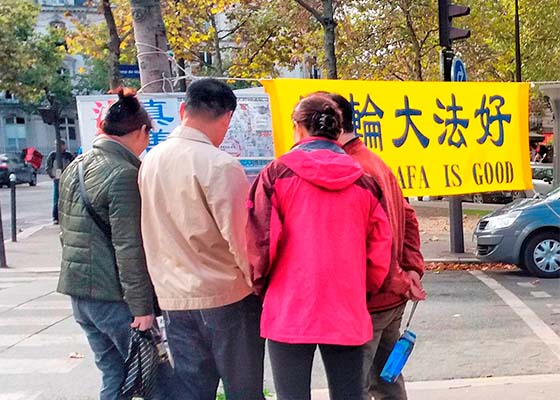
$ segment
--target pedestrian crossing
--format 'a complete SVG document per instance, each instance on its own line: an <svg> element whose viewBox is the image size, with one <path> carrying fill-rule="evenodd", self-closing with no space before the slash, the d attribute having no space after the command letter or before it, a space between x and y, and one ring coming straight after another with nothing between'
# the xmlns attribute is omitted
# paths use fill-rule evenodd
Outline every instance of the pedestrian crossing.
<svg viewBox="0 0 560 400"><path fill-rule="evenodd" d="M0 272L0 400L31 400L94 399L99 384L98 377L85 335L73 319L70 298L55 292L57 277L52 275L17 274ZM91 377L83 390L81 380L76 378L84 375L84 371ZM74 387L75 392L67 392L70 387ZM72 393L80 393L79 397Z"/></svg>

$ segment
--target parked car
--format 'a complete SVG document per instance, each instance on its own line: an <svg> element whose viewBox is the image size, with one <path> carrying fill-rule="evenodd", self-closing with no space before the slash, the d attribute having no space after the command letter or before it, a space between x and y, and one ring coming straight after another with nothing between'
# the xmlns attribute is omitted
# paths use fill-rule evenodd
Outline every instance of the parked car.
<svg viewBox="0 0 560 400"><path fill-rule="evenodd" d="M474 234L477 245L477 256L484 262L498 262L514 264L534 275L543 278L560 278L560 187L545 196L537 195L531 199L520 199L482 218L478 223Z"/></svg>
<svg viewBox="0 0 560 400"><path fill-rule="evenodd" d="M541 195L545 195L549 193L553 188L553 168L552 164L547 164L531 163L532 174L533 190L527 192L527 197L533 197L537 193Z"/></svg>
<svg viewBox="0 0 560 400"><path fill-rule="evenodd" d="M535 194L546 195L553 189L553 169L552 164L547 164L531 163L533 189L525 191L501 191L463 195L463 201L471 202L480 204L485 203L509 203L516 200L526 198L532 198Z"/></svg>
<svg viewBox="0 0 560 400"><path fill-rule="evenodd" d="M463 197L463 201L471 202L479 204L488 203L509 203L513 201L518 199L525 198L526 194L521 191L497 191L495 192L479 193L464 195Z"/></svg>
<svg viewBox="0 0 560 400"><path fill-rule="evenodd" d="M29 164L25 162L19 154L0 154L0 189L4 186L9 186L10 182L9 177L12 172L16 175L16 184L27 183L31 186L36 186L37 182L37 171Z"/></svg>

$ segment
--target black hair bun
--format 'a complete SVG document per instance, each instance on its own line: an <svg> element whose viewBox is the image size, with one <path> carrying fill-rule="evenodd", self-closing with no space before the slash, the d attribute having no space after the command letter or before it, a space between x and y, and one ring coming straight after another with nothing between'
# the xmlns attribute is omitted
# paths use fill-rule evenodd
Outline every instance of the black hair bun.
<svg viewBox="0 0 560 400"><path fill-rule="evenodd" d="M339 129L339 122L333 115L323 114L322 114L319 119L319 125L318 127L320 131L331 133L331 132L336 133Z"/></svg>
<svg viewBox="0 0 560 400"><path fill-rule="evenodd" d="M127 89L121 87L111 92L118 95L118 100L112 104L107 113L106 119L113 120L121 120L125 116L137 113L141 107L139 102L136 97L136 93L133 89L125 88Z"/></svg>

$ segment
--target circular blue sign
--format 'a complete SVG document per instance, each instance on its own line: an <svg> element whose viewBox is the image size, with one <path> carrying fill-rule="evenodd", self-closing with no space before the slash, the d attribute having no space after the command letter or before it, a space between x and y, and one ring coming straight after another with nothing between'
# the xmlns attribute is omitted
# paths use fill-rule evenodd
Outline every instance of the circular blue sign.
<svg viewBox="0 0 560 400"><path fill-rule="evenodd" d="M452 64L451 75L451 80L457 82L466 82L467 80L467 74L465 65L462 60L458 57L454 57Z"/></svg>

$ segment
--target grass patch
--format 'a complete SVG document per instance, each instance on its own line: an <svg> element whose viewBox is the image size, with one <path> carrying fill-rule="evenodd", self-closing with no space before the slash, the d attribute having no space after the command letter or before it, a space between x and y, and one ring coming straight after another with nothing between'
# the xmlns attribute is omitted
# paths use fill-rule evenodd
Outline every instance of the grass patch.
<svg viewBox="0 0 560 400"><path fill-rule="evenodd" d="M220 393L217 394L216 400L226 400L226 398L225 394L220 392ZM264 396L267 397L272 397L272 393L267 389L265 389L264 392Z"/></svg>
<svg viewBox="0 0 560 400"><path fill-rule="evenodd" d="M464 209L463 212L464 215L474 216L481 217L485 216L492 212L491 210L486 210L468 209Z"/></svg>

